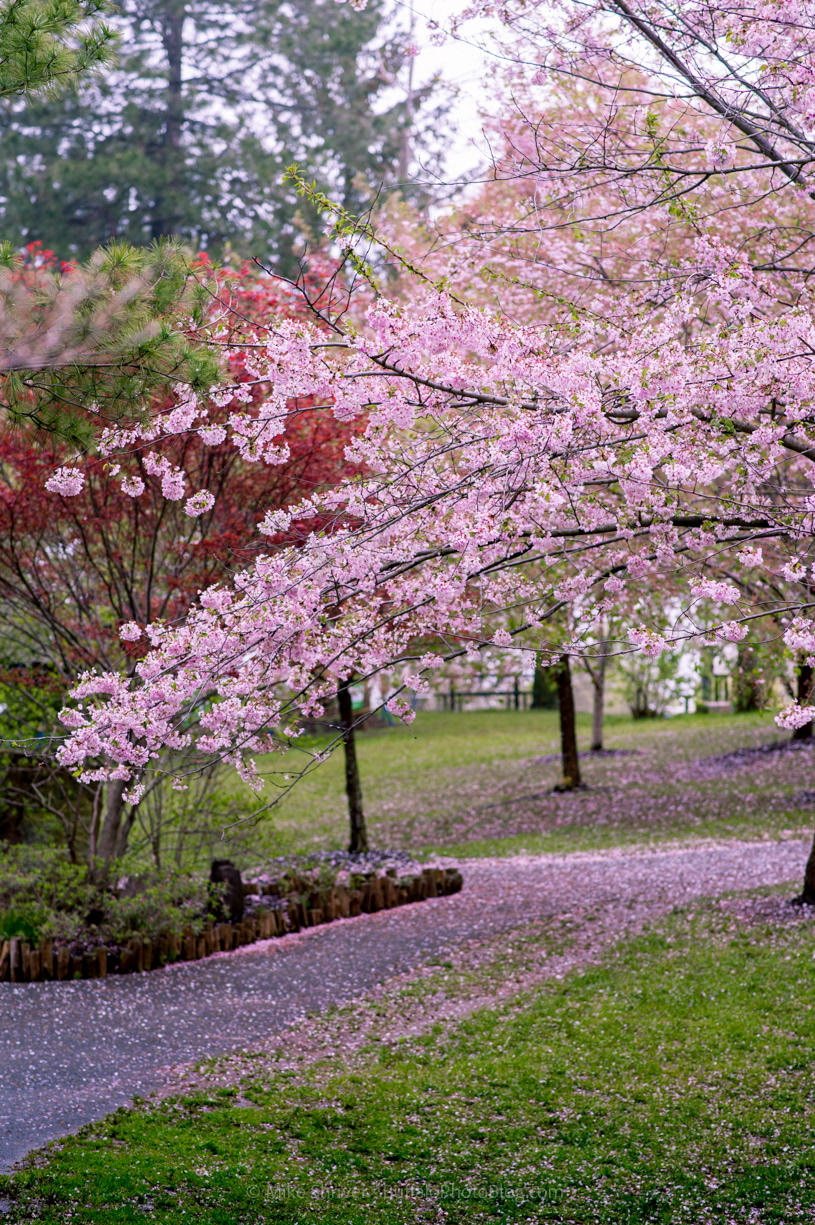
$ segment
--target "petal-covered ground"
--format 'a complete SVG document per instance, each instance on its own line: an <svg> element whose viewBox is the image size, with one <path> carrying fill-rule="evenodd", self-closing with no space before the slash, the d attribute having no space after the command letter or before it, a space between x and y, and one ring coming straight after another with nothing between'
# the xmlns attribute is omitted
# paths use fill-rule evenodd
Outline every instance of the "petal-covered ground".
<svg viewBox="0 0 815 1225"><path fill-rule="evenodd" d="M790 745L789 734L776 728L770 714L685 716L668 720L607 719L604 753L588 753L589 716L578 717L578 732L585 789L568 795L552 790L560 778L559 737L556 711L420 712L413 725L368 731L358 737L365 806L373 845L417 851L428 850L460 856L598 849L628 843L704 838L753 838L812 827L815 753L811 743ZM301 849L342 846L348 838L342 755L338 753L301 783L273 810L259 837L273 845Z"/></svg>
<svg viewBox="0 0 815 1225"><path fill-rule="evenodd" d="M33 1148L104 1115L133 1098L185 1080L183 1065L249 1046L261 1050L286 1030L285 1042L307 1041L307 1015L332 1008L463 949L527 925L567 919L572 935L562 955L554 954L540 974L558 973L596 955L613 939L638 928L645 920L695 898L782 884L798 885L808 850L807 841L793 838L658 850L627 850L464 862L465 889L459 895L352 920L147 975L78 983L3 985L0 1039L0 1159L7 1166ZM394 1019L394 1032L433 1022L430 1016Z"/></svg>

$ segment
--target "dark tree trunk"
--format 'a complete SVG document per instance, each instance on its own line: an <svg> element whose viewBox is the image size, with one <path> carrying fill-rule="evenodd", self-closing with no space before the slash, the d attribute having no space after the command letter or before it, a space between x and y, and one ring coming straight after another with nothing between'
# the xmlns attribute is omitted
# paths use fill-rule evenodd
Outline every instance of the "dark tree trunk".
<svg viewBox="0 0 815 1225"><path fill-rule="evenodd" d="M163 170L163 184L155 201L151 236L155 239L176 235L181 225L180 207L181 175L183 154L182 145L183 126L185 118L183 92L183 31L185 16L184 5L171 7L164 17L161 34L163 46L167 57L167 83L164 131L159 156Z"/></svg>
<svg viewBox="0 0 815 1225"><path fill-rule="evenodd" d="M561 786L564 791L581 787L581 782L576 733L574 698L569 658L565 654L555 668L559 703L563 778Z"/></svg>
<svg viewBox="0 0 815 1225"><path fill-rule="evenodd" d="M220 884L226 885L221 897L219 891L212 890L210 908L214 918L221 921L227 912L232 923L239 922L244 916L244 890L240 872L230 860L212 860L210 882L216 886Z"/></svg>
<svg viewBox="0 0 815 1225"><path fill-rule="evenodd" d="M350 691L350 680L345 680L338 689L338 703L340 719L343 732L345 759L346 788L348 800L350 831L349 850L352 853L368 851L368 842L363 807L361 786L355 746L354 721Z"/></svg>
<svg viewBox="0 0 815 1225"><path fill-rule="evenodd" d="M798 904L802 904L815 905L815 838L806 865L802 893L792 901Z"/></svg>
<svg viewBox="0 0 815 1225"><path fill-rule="evenodd" d="M107 784L105 815L97 846L97 862L91 866L93 877L100 881L107 881L111 863L120 849L120 835L124 805L124 792L127 785L123 780L114 780Z"/></svg>
<svg viewBox="0 0 815 1225"><path fill-rule="evenodd" d="M802 707L809 704L811 700L813 684L813 667L805 662L801 662L798 669L797 688L797 700ZM813 734L813 725L811 721L795 729L791 738L795 741L802 741L811 739Z"/></svg>

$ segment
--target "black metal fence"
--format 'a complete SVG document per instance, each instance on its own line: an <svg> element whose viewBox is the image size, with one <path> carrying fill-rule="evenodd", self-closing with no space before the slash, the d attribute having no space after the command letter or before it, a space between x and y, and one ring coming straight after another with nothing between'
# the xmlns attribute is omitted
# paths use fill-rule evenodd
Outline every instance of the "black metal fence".
<svg viewBox="0 0 815 1225"><path fill-rule="evenodd" d="M465 700L473 698L479 698L500 697L506 699L506 709L528 709L531 702L532 690L521 690L519 682L516 678L511 689L494 689L458 690L451 684L449 694L444 693L440 694L443 709L453 711L457 710L462 711Z"/></svg>

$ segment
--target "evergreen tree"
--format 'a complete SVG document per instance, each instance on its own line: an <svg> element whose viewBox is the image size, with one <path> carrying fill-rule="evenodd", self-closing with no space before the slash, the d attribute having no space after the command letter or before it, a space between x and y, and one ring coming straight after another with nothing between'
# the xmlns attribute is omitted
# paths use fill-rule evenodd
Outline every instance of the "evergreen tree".
<svg viewBox="0 0 815 1225"><path fill-rule="evenodd" d="M238 250L291 268L293 244L319 221L281 180L286 166L297 161L305 175L354 213L365 207L381 188L395 185L407 124L416 111L416 96L408 100L393 88L405 51L403 35L381 38L382 8L376 1L362 11L328 0L123 0L119 19L123 42L118 69L68 96L23 107L11 104L0 118L2 237L17 243L40 240L62 258L81 257L116 238L137 245L174 234L219 256L228 243Z"/></svg>
<svg viewBox="0 0 815 1225"><path fill-rule="evenodd" d="M119 244L92 257L82 268L63 269L34 243L23 256L11 242L1 242L0 257L0 418L4 426L31 427L81 447L89 443L98 424L110 415L140 414L158 390L185 384L199 390L212 383L218 367L205 349L190 342L183 330L209 301L205 275L191 266L188 254L169 242L154 244L149 251L136 251ZM0 5L0 99L19 117L29 108L60 105L55 101L68 86L87 83L112 60L117 36L105 19L110 10L107 0L8 0Z"/></svg>
<svg viewBox="0 0 815 1225"><path fill-rule="evenodd" d="M104 17L110 12L106 0L6 0L0 7L0 98L6 99L12 96L51 96L108 63L114 50L115 35Z"/></svg>

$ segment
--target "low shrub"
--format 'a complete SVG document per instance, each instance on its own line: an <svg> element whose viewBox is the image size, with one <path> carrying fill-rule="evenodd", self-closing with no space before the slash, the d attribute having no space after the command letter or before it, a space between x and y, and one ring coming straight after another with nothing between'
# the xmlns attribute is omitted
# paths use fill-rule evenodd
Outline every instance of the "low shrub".
<svg viewBox="0 0 815 1225"><path fill-rule="evenodd" d="M47 936L65 943L121 944L133 937L153 938L163 931L180 933L188 925L198 934L204 924L211 899L212 885L179 870L166 870L136 879L124 877L121 864L113 874L117 886L103 889L90 880L86 866L72 863L64 850L45 847L0 845L0 940L18 937L34 943Z"/></svg>
<svg viewBox="0 0 815 1225"><path fill-rule="evenodd" d="M66 850L37 845L16 845L0 844L0 909L34 906L44 911L81 911L89 902L91 894L86 866L71 862Z"/></svg>
<svg viewBox="0 0 815 1225"><path fill-rule="evenodd" d="M48 911L35 906L23 906L17 909L0 912L0 941L16 938L36 943L45 932L49 915Z"/></svg>
<svg viewBox="0 0 815 1225"><path fill-rule="evenodd" d="M190 926L196 935L201 931L212 903L212 890L219 888L179 870L165 870L148 881L140 880L138 892L131 895L106 895L102 898L103 914L98 926L112 943L120 943L134 936L153 938L164 931L180 933L185 926Z"/></svg>

